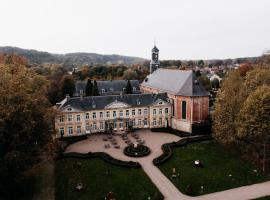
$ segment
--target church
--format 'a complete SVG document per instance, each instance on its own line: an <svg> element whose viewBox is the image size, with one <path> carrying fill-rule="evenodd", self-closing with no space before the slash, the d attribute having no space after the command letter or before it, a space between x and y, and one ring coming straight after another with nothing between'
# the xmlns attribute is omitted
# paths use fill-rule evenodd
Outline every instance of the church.
<svg viewBox="0 0 270 200"><path fill-rule="evenodd" d="M150 64L150 74L139 84L137 80L132 81L134 90L134 94L125 94L125 81L107 81L99 83L100 87L99 90L104 92L101 96L84 96L85 87L85 83L77 83L74 97L67 97L60 102L56 104L57 112L55 120L56 137L65 137L96 133L103 133L109 130L118 133L123 133L130 127L141 129L142 128L164 128L169 127L178 130L190 133L194 132L195 128L202 126L208 122L209 116L209 94L203 87L194 74L193 71L161 68L159 60L159 50L155 45L152 51L152 58Z"/></svg>

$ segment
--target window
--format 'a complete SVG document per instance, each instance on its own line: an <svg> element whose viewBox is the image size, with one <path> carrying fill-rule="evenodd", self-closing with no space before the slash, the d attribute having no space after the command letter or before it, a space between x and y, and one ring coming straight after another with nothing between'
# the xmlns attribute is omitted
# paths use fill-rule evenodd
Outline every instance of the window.
<svg viewBox="0 0 270 200"><path fill-rule="evenodd" d="M72 115L68 115L68 121L71 122L72 120Z"/></svg>
<svg viewBox="0 0 270 200"><path fill-rule="evenodd" d="M126 116L129 116L129 110L126 110Z"/></svg>
<svg viewBox="0 0 270 200"><path fill-rule="evenodd" d="M101 93L105 93L105 89L101 89Z"/></svg>
<svg viewBox="0 0 270 200"><path fill-rule="evenodd" d="M104 122L100 122L100 129L102 129L103 131L104 127Z"/></svg>
<svg viewBox="0 0 270 200"><path fill-rule="evenodd" d="M67 111L72 111L72 108L67 108Z"/></svg>
<svg viewBox="0 0 270 200"><path fill-rule="evenodd" d="M164 103L160 102L157 104L161 105Z"/></svg>
<svg viewBox="0 0 270 200"><path fill-rule="evenodd" d="M95 119L96 119L96 112L93 112L92 114L92 118Z"/></svg>
<svg viewBox="0 0 270 200"><path fill-rule="evenodd" d="M156 109L153 109L153 115L156 115Z"/></svg>
<svg viewBox="0 0 270 200"><path fill-rule="evenodd" d="M141 126L142 122L141 124L141 119L138 119L138 126Z"/></svg>
<svg viewBox="0 0 270 200"><path fill-rule="evenodd" d="M62 137L64 134L64 128L62 127L60 128L59 129L59 133Z"/></svg>
<svg viewBox="0 0 270 200"><path fill-rule="evenodd" d="M156 118L153 118L153 125L156 126Z"/></svg>
<svg viewBox="0 0 270 200"><path fill-rule="evenodd" d="M136 87L133 87L133 92L136 91Z"/></svg>
<svg viewBox="0 0 270 200"><path fill-rule="evenodd" d="M182 119L186 119L186 101L182 101Z"/></svg>
<svg viewBox="0 0 270 200"><path fill-rule="evenodd" d="M134 118L132 121L132 126L134 127L136 124L136 122Z"/></svg>
<svg viewBox="0 0 270 200"><path fill-rule="evenodd" d="M135 116L135 110L132 110L132 115Z"/></svg>
<svg viewBox="0 0 270 200"><path fill-rule="evenodd" d="M71 135L73 134L73 127L68 127L68 134Z"/></svg>
<svg viewBox="0 0 270 200"><path fill-rule="evenodd" d="M146 109L144 109L144 115L147 115L148 114L148 110Z"/></svg>
<svg viewBox="0 0 270 200"><path fill-rule="evenodd" d="M103 118L103 112L100 112L100 118Z"/></svg>
<svg viewBox="0 0 270 200"><path fill-rule="evenodd" d="M115 121L113 124L114 129L118 128L117 127L117 123Z"/></svg>
<svg viewBox="0 0 270 200"><path fill-rule="evenodd" d="M60 122L64 122L64 116L60 116L59 119Z"/></svg>
<svg viewBox="0 0 270 200"><path fill-rule="evenodd" d="M168 114L168 108L165 108L165 113Z"/></svg>
<svg viewBox="0 0 270 200"><path fill-rule="evenodd" d="M97 129L96 124L96 122L94 122L93 125L93 130L96 130Z"/></svg>
<svg viewBox="0 0 270 200"><path fill-rule="evenodd" d="M138 109L138 115L141 115L141 109Z"/></svg>
<svg viewBox="0 0 270 200"><path fill-rule="evenodd" d="M148 122L147 123L147 118L145 118L144 121L144 126L147 126Z"/></svg>
<svg viewBox="0 0 270 200"><path fill-rule="evenodd" d="M113 111L113 117L116 117L116 111Z"/></svg>
<svg viewBox="0 0 270 200"><path fill-rule="evenodd" d="M90 129L90 125L88 124L86 124L86 130L89 131Z"/></svg>
<svg viewBox="0 0 270 200"><path fill-rule="evenodd" d="M77 133L80 134L81 132L81 126L77 126Z"/></svg>
<svg viewBox="0 0 270 200"><path fill-rule="evenodd" d="M76 118L76 119L79 123L80 119L80 115L77 115Z"/></svg>
<svg viewBox="0 0 270 200"><path fill-rule="evenodd" d="M119 111L119 116L122 117L123 117L123 111Z"/></svg>
<svg viewBox="0 0 270 200"><path fill-rule="evenodd" d="M159 125L162 125L162 118L159 118Z"/></svg>
<svg viewBox="0 0 270 200"><path fill-rule="evenodd" d="M127 91L126 90L126 88L123 88L123 92Z"/></svg>
<svg viewBox="0 0 270 200"><path fill-rule="evenodd" d="M162 109L159 109L159 114L162 115Z"/></svg>
<svg viewBox="0 0 270 200"><path fill-rule="evenodd" d="M89 117L89 113L86 113L85 119L87 119L88 121Z"/></svg>
<svg viewBox="0 0 270 200"><path fill-rule="evenodd" d="M106 113L106 117L109 118L110 118L110 112L108 110Z"/></svg>
<svg viewBox="0 0 270 200"><path fill-rule="evenodd" d="M123 128L123 122L120 122L119 125L120 128Z"/></svg>

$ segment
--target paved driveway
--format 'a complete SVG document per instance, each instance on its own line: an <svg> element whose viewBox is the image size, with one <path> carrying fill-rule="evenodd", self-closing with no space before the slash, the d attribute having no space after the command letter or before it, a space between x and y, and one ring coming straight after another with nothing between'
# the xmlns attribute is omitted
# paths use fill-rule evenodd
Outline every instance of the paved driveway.
<svg viewBox="0 0 270 200"><path fill-rule="evenodd" d="M126 145L120 136L114 136L120 146L120 149L116 149L112 147L106 149L103 144L108 144L111 142L103 142L103 135L92 135L89 139L78 142L71 145L66 149L66 152L77 152L81 153L96 152L103 152L107 153L113 157L121 160L128 161L132 161L139 162L146 173L152 181L164 196L166 200L194 200L192 199L201 200L245 200L252 199L268 195L270 195L270 181L268 182L246 186L228 190L205 195L200 196L196 197L192 197L182 194L173 184L157 167L153 165L152 160L162 154L161 148L162 144L180 140L181 138L177 136L171 134L152 132L149 130L141 130L136 132L141 136L139 137L146 141L146 145L151 149L151 154L145 157L141 158L132 158L127 156L123 154L123 149ZM128 138L135 142L135 139L130 136Z"/></svg>

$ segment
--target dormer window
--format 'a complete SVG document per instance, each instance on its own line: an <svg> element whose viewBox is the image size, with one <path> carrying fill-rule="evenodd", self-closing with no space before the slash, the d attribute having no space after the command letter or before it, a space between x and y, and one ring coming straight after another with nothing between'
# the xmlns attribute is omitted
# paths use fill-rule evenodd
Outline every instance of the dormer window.
<svg viewBox="0 0 270 200"><path fill-rule="evenodd" d="M164 103L160 102L159 101L159 105L162 105Z"/></svg>
<svg viewBox="0 0 270 200"><path fill-rule="evenodd" d="M136 91L136 87L133 87L133 91Z"/></svg>
<svg viewBox="0 0 270 200"><path fill-rule="evenodd" d="M137 98L136 103L137 101L137 105L140 105L140 102Z"/></svg>
<svg viewBox="0 0 270 200"><path fill-rule="evenodd" d="M72 111L72 108L67 108L67 111Z"/></svg>
<svg viewBox="0 0 270 200"><path fill-rule="evenodd" d="M123 92L127 91L126 90L126 88L123 88Z"/></svg>
<svg viewBox="0 0 270 200"><path fill-rule="evenodd" d="M101 89L101 93L105 93L105 89Z"/></svg>

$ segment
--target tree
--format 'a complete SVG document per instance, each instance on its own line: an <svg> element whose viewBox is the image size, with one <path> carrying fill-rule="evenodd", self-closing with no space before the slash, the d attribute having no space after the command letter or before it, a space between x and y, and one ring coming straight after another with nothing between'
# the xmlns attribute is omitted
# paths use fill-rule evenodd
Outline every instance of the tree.
<svg viewBox="0 0 270 200"><path fill-rule="evenodd" d="M237 135L240 142L244 144L240 146L244 146L243 151L251 150L252 149L256 149L257 144L263 144L265 140L270 134L269 130L270 130L270 86L259 86L256 90L252 92L246 100L243 106L237 119Z"/></svg>
<svg viewBox="0 0 270 200"><path fill-rule="evenodd" d="M198 66L201 68L204 67L204 61L203 60L199 60L198 62Z"/></svg>
<svg viewBox="0 0 270 200"><path fill-rule="evenodd" d="M66 75L62 78L61 85L62 97L66 97L64 96L67 95L67 94L72 97L75 90L75 82L72 76L68 75Z"/></svg>
<svg viewBox="0 0 270 200"><path fill-rule="evenodd" d="M91 80L89 79L87 79L86 88L85 90L86 96L91 96L93 93L93 85Z"/></svg>
<svg viewBox="0 0 270 200"><path fill-rule="evenodd" d="M97 84L97 82L98 81L94 80L93 91L92 95L95 96L99 96L100 95L99 92Z"/></svg>
<svg viewBox="0 0 270 200"><path fill-rule="evenodd" d="M136 72L137 71L131 70L133 69L129 69L125 71L124 70L123 77L125 80L133 80L138 78L138 76Z"/></svg>
<svg viewBox="0 0 270 200"><path fill-rule="evenodd" d="M237 126L236 119L241 107L247 96L245 87L243 83L243 79L237 70L230 72L222 84L220 89L217 95L215 104L214 105L215 109L213 115L213 137L223 144L228 145L234 145L237 141Z"/></svg>
<svg viewBox="0 0 270 200"><path fill-rule="evenodd" d="M125 93L128 94L132 94L133 92L132 87L129 79L127 82Z"/></svg>
<svg viewBox="0 0 270 200"><path fill-rule="evenodd" d="M249 63L242 63L244 64L240 64L239 68L238 68L240 75L244 77L245 75L246 77L247 72L253 69L252 65Z"/></svg>
<svg viewBox="0 0 270 200"><path fill-rule="evenodd" d="M28 170L39 160L39 153L49 140L50 139L49 128L52 124L53 112L45 95L47 88L47 81L42 77L37 75L27 68L24 63L10 61L6 63L0 63L0 147L0 199L23 199L25 192L31 190L31 185L26 184L26 181L30 178L24 173Z"/></svg>
<svg viewBox="0 0 270 200"><path fill-rule="evenodd" d="M204 75L202 75L198 77L198 79L202 84L207 91L211 90L211 83L208 77Z"/></svg>
<svg viewBox="0 0 270 200"><path fill-rule="evenodd" d="M219 81L217 78L214 78L211 82L211 87L216 89L219 88L219 84L220 86Z"/></svg>

